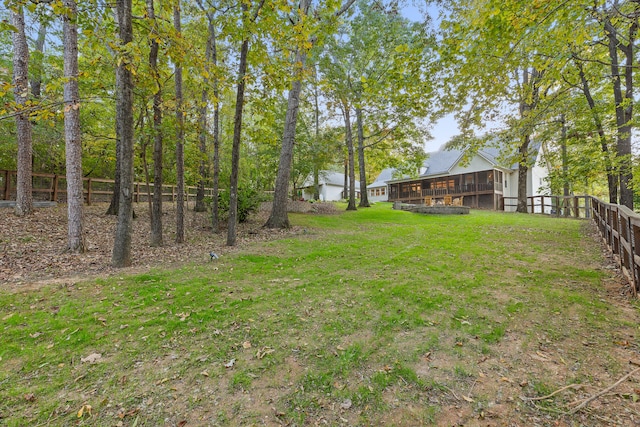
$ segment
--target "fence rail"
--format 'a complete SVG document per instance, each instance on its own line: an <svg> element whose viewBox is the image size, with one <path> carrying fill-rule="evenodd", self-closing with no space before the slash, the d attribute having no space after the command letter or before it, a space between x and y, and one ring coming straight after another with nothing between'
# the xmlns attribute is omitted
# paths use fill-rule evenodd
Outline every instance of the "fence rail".
<svg viewBox="0 0 640 427"><path fill-rule="evenodd" d="M66 177L62 175L39 173L32 174L33 194L35 200L45 201L66 202ZM85 177L83 182L85 202L90 205L94 202L105 202L111 200L115 180ZM0 200L15 200L16 182L17 175L16 171L6 170L0 170ZM134 202L145 202L153 195L154 183L134 182ZM162 185L162 192L163 200L175 201L177 197L177 185ZM197 192L197 186L185 186L185 195L186 201L195 200ZM212 196L213 188L205 188L205 196Z"/></svg>
<svg viewBox="0 0 640 427"><path fill-rule="evenodd" d="M593 217L604 240L612 252L622 271L629 281L631 285L633 295L637 296L640 285L640 216L631 210L624 206L604 202L594 197L593 196L592 203Z"/></svg>
<svg viewBox="0 0 640 427"><path fill-rule="evenodd" d="M527 199L527 209L529 213L538 213L557 216L558 217L591 218L591 196L563 196L549 195L547 196L539 195L537 196L529 196ZM501 200L502 210L509 212L515 212L517 205L518 197L503 197Z"/></svg>

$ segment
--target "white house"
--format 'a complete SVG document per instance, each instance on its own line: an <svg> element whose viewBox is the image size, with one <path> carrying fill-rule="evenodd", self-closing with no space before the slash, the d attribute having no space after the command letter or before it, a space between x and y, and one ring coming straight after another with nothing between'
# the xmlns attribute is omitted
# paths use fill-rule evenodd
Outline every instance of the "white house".
<svg viewBox="0 0 640 427"><path fill-rule="evenodd" d="M329 171L320 171L319 176L319 197L321 201L336 201L348 198L348 195L343 195L345 178L344 173ZM305 181L301 190L303 199L308 200L313 199L314 193L314 189L313 176L309 176ZM359 198L360 194L360 182L355 180L356 197Z"/></svg>
<svg viewBox="0 0 640 427"><path fill-rule="evenodd" d="M468 162L463 162L464 151L458 150L443 150L431 153L421 169L421 174L416 178L386 179L388 200L412 203L422 203L428 196L438 204L448 197L458 198L465 206L510 211L515 211L517 201L518 164L506 165L500 160L499 149L490 147L479 150ZM530 151L531 159L535 158L535 163L528 169L527 184L527 196L539 195L549 172L546 164L542 159L542 147L536 143ZM390 174L385 169L384 174Z"/></svg>

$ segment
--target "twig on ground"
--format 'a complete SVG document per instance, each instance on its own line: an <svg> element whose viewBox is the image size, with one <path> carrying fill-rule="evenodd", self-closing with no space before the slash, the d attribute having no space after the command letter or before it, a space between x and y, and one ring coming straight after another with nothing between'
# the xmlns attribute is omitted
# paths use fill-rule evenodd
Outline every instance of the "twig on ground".
<svg viewBox="0 0 640 427"><path fill-rule="evenodd" d="M452 389L444 385L441 386L446 389L446 390L450 392L457 401L461 401L461 400Z"/></svg>
<svg viewBox="0 0 640 427"><path fill-rule="evenodd" d="M640 371L640 367L628 373L622 377L612 385L588 398L583 401L576 407L570 411L564 413L567 415L572 415L576 413L587 406L589 403L607 393L619 385L626 380L631 376Z"/></svg>
<svg viewBox="0 0 640 427"><path fill-rule="evenodd" d="M570 389L579 389L583 387L583 385L581 384L571 384L569 385L561 388L545 396L539 397L531 397L521 396L522 401L535 401L544 400L549 398L565 390Z"/></svg>

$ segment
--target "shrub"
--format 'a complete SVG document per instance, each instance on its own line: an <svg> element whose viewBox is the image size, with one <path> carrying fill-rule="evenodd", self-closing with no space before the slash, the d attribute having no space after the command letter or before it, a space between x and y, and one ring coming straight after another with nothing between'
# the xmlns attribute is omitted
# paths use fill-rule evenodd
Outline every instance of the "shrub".
<svg viewBox="0 0 640 427"><path fill-rule="evenodd" d="M250 187L238 188L238 221L242 223L247 221L250 214L257 211L262 200L261 194L253 188ZM229 209L229 191L219 193L219 211L221 218L228 219Z"/></svg>

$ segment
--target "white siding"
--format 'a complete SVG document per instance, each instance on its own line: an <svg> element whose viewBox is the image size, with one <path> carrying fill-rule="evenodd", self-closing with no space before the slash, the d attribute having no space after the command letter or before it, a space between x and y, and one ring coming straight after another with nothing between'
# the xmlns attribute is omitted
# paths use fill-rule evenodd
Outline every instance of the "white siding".
<svg viewBox="0 0 640 427"><path fill-rule="evenodd" d="M452 175L462 174L490 170L491 170L495 167L493 165L482 157L476 154L470 162L466 167L459 165L455 165L452 169L450 173Z"/></svg>

